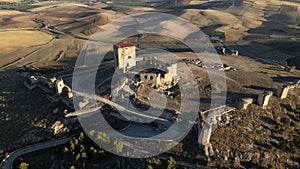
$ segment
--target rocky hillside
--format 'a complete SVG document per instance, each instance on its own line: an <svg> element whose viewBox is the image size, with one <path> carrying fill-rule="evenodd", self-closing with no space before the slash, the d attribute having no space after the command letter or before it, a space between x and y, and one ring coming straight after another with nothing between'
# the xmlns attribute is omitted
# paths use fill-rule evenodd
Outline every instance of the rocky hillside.
<svg viewBox="0 0 300 169"><path fill-rule="evenodd" d="M255 104L251 104L248 109L234 112L231 113L231 122L225 126L220 127L213 133L211 141L215 151L215 155L216 165L220 167L233 168L299 168L300 160L300 95L300 88L296 88L289 91L289 94L287 98L282 100L276 96L272 96L267 107L263 108Z"/></svg>

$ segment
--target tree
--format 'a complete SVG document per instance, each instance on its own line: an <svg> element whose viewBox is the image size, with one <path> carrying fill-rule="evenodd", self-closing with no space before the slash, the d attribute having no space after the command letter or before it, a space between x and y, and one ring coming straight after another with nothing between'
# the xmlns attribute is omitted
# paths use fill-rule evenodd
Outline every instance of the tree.
<svg viewBox="0 0 300 169"><path fill-rule="evenodd" d="M28 169L29 165L28 163L23 162L19 165L19 169Z"/></svg>
<svg viewBox="0 0 300 169"><path fill-rule="evenodd" d="M75 166L73 164L72 167L71 165L69 169L75 169Z"/></svg>
<svg viewBox="0 0 300 169"><path fill-rule="evenodd" d="M152 169L154 168L150 165L148 165L147 164L146 169Z"/></svg>
<svg viewBox="0 0 300 169"><path fill-rule="evenodd" d="M80 134L78 138L79 141L82 142L84 140L85 136L83 132L80 132Z"/></svg>
<svg viewBox="0 0 300 169"><path fill-rule="evenodd" d="M95 157L99 157L105 155L105 151L97 145L95 145L82 131L78 136L74 137L73 138L62 150L64 153L65 154L70 155L70 157L76 161L81 162L82 166L81 168L86 168L85 166L86 160ZM96 133L90 132L91 135L99 136L103 142L104 141L106 143L110 141L106 134L100 133ZM117 142L115 146L117 146L119 151L121 151L123 146L124 145L117 145Z"/></svg>
<svg viewBox="0 0 300 169"><path fill-rule="evenodd" d="M83 144L80 145L80 150L79 151L81 152L85 152L85 148Z"/></svg>
<svg viewBox="0 0 300 169"><path fill-rule="evenodd" d="M119 142L116 140L115 139L114 144L115 148L118 153L119 151L119 153L123 151L123 143Z"/></svg>
<svg viewBox="0 0 300 169"><path fill-rule="evenodd" d="M64 147L63 152L66 153L69 151L67 147Z"/></svg>
<svg viewBox="0 0 300 169"><path fill-rule="evenodd" d="M84 152L82 152L81 155L81 159L85 160L87 158L87 154Z"/></svg>
<svg viewBox="0 0 300 169"><path fill-rule="evenodd" d="M176 165L177 165L175 160L171 157L170 156L163 166L163 169L176 169Z"/></svg>
<svg viewBox="0 0 300 169"><path fill-rule="evenodd" d="M89 133L90 136L93 137L95 133L95 130L91 130Z"/></svg>
<svg viewBox="0 0 300 169"><path fill-rule="evenodd" d="M77 154L75 158L76 161L79 161L81 157L81 154Z"/></svg>

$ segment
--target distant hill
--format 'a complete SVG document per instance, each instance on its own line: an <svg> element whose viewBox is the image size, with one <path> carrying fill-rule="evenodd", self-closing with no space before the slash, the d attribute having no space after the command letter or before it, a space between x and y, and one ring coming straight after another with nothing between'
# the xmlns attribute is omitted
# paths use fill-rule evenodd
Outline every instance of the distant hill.
<svg viewBox="0 0 300 169"><path fill-rule="evenodd" d="M0 0L0 2L20 2L22 0Z"/></svg>

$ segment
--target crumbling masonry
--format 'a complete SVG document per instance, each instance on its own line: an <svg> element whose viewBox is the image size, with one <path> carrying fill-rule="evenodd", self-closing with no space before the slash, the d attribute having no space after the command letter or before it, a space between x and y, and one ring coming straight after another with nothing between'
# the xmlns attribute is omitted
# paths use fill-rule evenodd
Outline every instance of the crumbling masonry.
<svg viewBox="0 0 300 169"><path fill-rule="evenodd" d="M72 91L70 87L64 83L63 79L57 79L56 77L48 78L45 77L40 75L36 75L36 76L25 74L26 80L24 81L24 85L30 90L31 90L37 87L44 91L47 95L47 99L52 102L59 102L59 101L63 102L66 106L72 110L74 110L73 101L72 102L73 95Z"/></svg>

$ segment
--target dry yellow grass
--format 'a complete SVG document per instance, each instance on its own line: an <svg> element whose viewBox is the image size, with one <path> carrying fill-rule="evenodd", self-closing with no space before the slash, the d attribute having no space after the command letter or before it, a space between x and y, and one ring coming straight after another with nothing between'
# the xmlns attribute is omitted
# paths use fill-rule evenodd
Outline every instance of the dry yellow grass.
<svg viewBox="0 0 300 169"><path fill-rule="evenodd" d="M191 0L189 4L192 5L196 5L201 4L207 2L205 1L195 0Z"/></svg>
<svg viewBox="0 0 300 169"><path fill-rule="evenodd" d="M146 7L135 7L131 9L129 9L131 10L127 12L131 13L144 12L148 12L155 11L155 9L154 8Z"/></svg>
<svg viewBox="0 0 300 169"><path fill-rule="evenodd" d="M26 14L26 12L22 12L15 10L0 10L0 16L4 16L9 15L9 16L16 15ZM1 0L0 1L1 3Z"/></svg>
<svg viewBox="0 0 300 169"><path fill-rule="evenodd" d="M299 16L300 3L295 1L281 0L263 0L257 1L245 0L239 5L235 6L231 6L231 4L226 4L221 8L219 8L221 5L208 9L198 9L198 5L204 3L209 3L209 1L201 1L193 0L190 2L191 8L189 9L176 9L178 10L171 13L177 14L181 17L187 20L200 27L205 27L212 26L212 30L222 31L226 33L226 39L229 41L237 41L242 40L245 36L249 35L249 30L254 30L259 27L259 34L263 34L266 35L270 34L271 30L280 27L280 25L290 25L290 27L294 27L295 25L299 24L300 14ZM266 27L266 21L268 24ZM278 17L271 17L276 16Z"/></svg>
<svg viewBox="0 0 300 169"><path fill-rule="evenodd" d="M14 10L0 10L0 29L19 28L36 28L40 26L32 20L35 16L35 14L27 12L22 12Z"/></svg>
<svg viewBox="0 0 300 169"><path fill-rule="evenodd" d="M217 25L219 26L215 29L217 30L226 32L227 40L231 40L230 41L239 39L239 38L245 34L245 30L248 30L243 26L243 22L237 17L231 14L226 12L208 9L207 10L195 9L186 9L188 10L184 10L183 14L179 17L181 17L187 20L200 27L206 26Z"/></svg>
<svg viewBox="0 0 300 169"><path fill-rule="evenodd" d="M20 2L22 0L0 0L0 2Z"/></svg>
<svg viewBox="0 0 300 169"><path fill-rule="evenodd" d="M16 50L22 48L38 45L44 44L48 42L52 39L52 36L49 35L45 33L37 31L33 31L23 30L21 31L6 31L0 32L0 51L3 52L8 52Z"/></svg>
<svg viewBox="0 0 300 169"><path fill-rule="evenodd" d="M83 4L77 3L53 3L55 4L51 3L36 3L39 5L42 5L41 7L38 7L31 10L31 12L46 12L44 11L50 12L65 11L74 10L74 8L78 10L79 9L81 9L78 7L86 7L88 6ZM43 4L45 5L44 7Z"/></svg>

